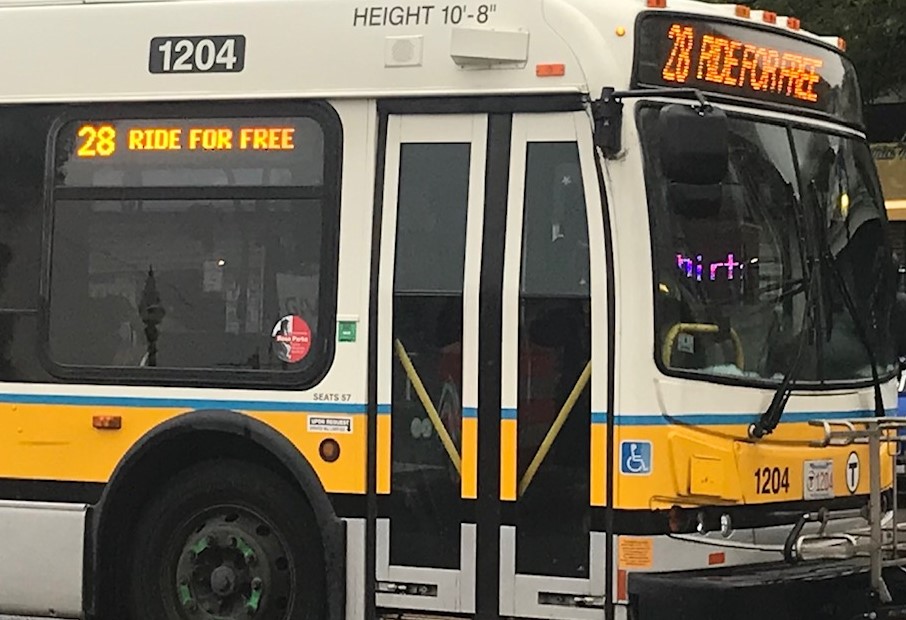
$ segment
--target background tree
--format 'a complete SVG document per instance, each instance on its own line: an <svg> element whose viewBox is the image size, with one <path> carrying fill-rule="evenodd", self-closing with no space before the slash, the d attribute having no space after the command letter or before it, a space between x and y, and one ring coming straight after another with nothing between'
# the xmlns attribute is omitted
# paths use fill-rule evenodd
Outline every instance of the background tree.
<svg viewBox="0 0 906 620"><path fill-rule="evenodd" d="M859 74L864 102L869 103L883 96L892 94L906 97L906 0L741 0L753 8L773 11L780 15L788 15L800 17L803 28L816 34L843 37L847 43L847 53L853 61Z"/></svg>

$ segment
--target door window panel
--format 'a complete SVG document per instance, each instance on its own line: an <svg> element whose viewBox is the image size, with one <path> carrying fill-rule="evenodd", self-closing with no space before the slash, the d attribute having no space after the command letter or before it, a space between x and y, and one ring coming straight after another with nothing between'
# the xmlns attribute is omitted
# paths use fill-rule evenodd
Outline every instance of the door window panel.
<svg viewBox="0 0 906 620"><path fill-rule="evenodd" d="M426 557L434 568L455 568L459 566L460 508L460 478L427 413L426 406L402 362L405 355L458 451L461 455L461 430L463 285L471 144L465 143L401 144L394 287L393 328L394 339L392 440L391 565L423 565Z"/></svg>
<svg viewBox="0 0 906 620"><path fill-rule="evenodd" d="M587 216L577 146L574 142L538 142L527 144L520 302L518 414L518 480L525 480L529 465L539 452L545 458L517 503L517 573L588 578L590 419L590 385L579 381L590 359L590 284ZM546 453L541 445L577 384L580 394L572 406L566 405L566 420Z"/></svg>

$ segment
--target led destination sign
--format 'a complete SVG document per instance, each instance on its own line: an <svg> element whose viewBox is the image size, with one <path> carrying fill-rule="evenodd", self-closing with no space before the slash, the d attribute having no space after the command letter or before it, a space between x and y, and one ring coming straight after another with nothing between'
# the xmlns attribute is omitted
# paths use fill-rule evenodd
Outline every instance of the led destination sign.
<svg viewBox="0 0 906 620"><path fill-rule="evenodd" d="M861 109L857 81L850 61L832 49L791 36L732 24L674 15L648 15L641 22L637 47L636 82L643 85L688 88L801 107L842 117L849 122L861 122Z"/></svg>
<svg viewBox="0 0 906 620"><path fill-rule="evenodd" d="M319 122L303 117L248 117L244 118L97 119L72 121L63 126L56 141L57 170L63 185L75 186L182 185L212 184L221 185L319 185L323 179L324 138Z"/></svg>
<svg viewBox="0 0 906 620"><path fill-rule="evenodd" d="M80 158L111 157L124 148L130 151L226 151L237 150L290 151L295 149L294 139L295 127L272 127L242 126L237 128L219 127L168 126L129 128L118 133L117 128L110 124L87 123L77 129L78 142L75 155Z"/></svg>
<svg viewBox="0 0 906 620"><path fill-rule="evenodd" d="M766 47L762 47L729 38L707 34L699 35L692 26L673 24L667 35L674 41L669 57L662 70L662 77L667 81L685 84L694 70L696 82L703 80L716 84L795 98L804 101L817 102L819 96L814 89L819 80L823 60Z"/></svg>

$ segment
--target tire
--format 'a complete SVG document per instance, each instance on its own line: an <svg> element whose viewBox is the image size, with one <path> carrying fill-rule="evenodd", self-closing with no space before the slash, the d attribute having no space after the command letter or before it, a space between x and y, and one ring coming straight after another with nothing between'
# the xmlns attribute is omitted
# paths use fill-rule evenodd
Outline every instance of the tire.
<svg viewBox="0 0 906 620"><path fill-rule="evenodd" d="M323 548L312 510L294 486L264 467L234 460L220 460L201 463L178 473L146 506L138 522L129 560L127 600L130 620L210 620L217 618L251 620L317 620L325 617L325 572Z"/></svg>

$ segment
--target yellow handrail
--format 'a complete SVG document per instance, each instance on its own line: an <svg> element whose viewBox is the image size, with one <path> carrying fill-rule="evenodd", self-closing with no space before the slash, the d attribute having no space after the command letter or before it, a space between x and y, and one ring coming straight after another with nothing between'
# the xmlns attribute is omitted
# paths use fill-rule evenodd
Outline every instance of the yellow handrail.
<svg viewBox="0 0 906 620"><path fill-rule="evenodd" d="M670 367L671 365L673 347L679 333L685 332L708 333L716 333L720 331L720 327L714 324L692 323L677 323L671 327L666 336L662 354L662 359L665 366ZM743 346L737 333L733 328L729 328L729 332L734 345L736 357L735 363L740 370L744 370L745 359Z"/></svg>
<svg viewBox="0 0 906 620"><path fill-rule="evenodd" d="M396 338L395 343L396 353L425 410L457 472L461 475L461 459L457 449L442 422L439 415L428 394L408 354L400 341Z"/></svg>
<svg viewBox="0 0 906 620"><path fill-rule="evenodd" d="M591 361L589 360L567 399L564 403L520 481L518 489L520 497L525 492L550 450L553 443L582 392L590 379L591 369Z"/></svg>

